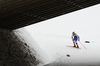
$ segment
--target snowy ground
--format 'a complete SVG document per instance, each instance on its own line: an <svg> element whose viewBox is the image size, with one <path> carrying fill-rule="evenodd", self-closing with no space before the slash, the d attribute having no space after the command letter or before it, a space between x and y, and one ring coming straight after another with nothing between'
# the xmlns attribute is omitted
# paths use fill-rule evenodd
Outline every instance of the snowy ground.
<svg viewBox="0 0 100 66"><path fill-rule="evenodd" d="M33 36L36 41L44 52L46 52L49 57L50 60L48 66L55 66L74 65L100 65L100 51L99 53L100 47L100 28L99 30L100 26L100 4L95 6L94 6L84 9L71 13L58 17L39 23L25 27L30 34L32 36ZM74 30L80 37L80 39L83 44L87 49L85 49L79 42L79 45L81 49L72 48L70 47L66 47L66 45L73 46L73 44L71 40L71 35ZM90 43L85 43L85 41L90 41ZM70 56L71 57L66 56L68 53Z"/></svg>
<svg viewBox="0 0 100 66"><path fill-rule="evenodd" d="M71 41L71 38L70 40L66 37L61 36L63 37L58 36L60 37L46 36L34 35L38 38L37 42L43 45L40 45L42 48L49 56L50 58L51 56L52 60L50 63L52 64L53 62L56 66L58 63L58 66L64 66L63 64L68 65L76 65L74 64L79 65L79 64L83 65L85 64L88 65L100 65L100 52L99 54L100 46L100 42L98 41L91 40L90 43L85 43L85 41L81 41L84 45L86 48L84 48L79 42L79 45L81 49L79 49L71 47L66 47L66 45L70 46L74 46L73 45ZM67 54L71 56L70 57L66 56ZM99 37L98 39L100 39ZM44 39L41 39L42 38ZM60 62L60 65L59 64Z"/></svg>

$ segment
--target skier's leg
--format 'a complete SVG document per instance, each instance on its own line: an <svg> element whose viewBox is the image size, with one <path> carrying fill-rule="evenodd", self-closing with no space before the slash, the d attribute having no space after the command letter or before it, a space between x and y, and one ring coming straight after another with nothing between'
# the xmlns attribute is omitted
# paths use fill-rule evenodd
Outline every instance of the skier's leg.
<svg viewBox="0 0 100 66"><path fill-rule="evenodd" d="M77 41L76 40L76 45L78 49L79 47Z"/></svg>
<svg viewBox="0 0 100 66"><path fill-rule="evenodd" d="M75 41L73 41L74 46L72 47L76 47Z"/></svg>

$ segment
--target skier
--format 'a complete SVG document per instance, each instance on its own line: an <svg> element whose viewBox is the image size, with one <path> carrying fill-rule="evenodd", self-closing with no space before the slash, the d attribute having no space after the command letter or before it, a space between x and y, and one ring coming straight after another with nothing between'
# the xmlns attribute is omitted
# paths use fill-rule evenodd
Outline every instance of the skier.
<svg viewBox="0 0 100 66"><path fill-rule="evenodd" d="M72 47L76 47L79 48L77 41L77 40L80 41L80 39L78 35L74 32L72 32L72 38L71 36L74 46Z"/></svg>

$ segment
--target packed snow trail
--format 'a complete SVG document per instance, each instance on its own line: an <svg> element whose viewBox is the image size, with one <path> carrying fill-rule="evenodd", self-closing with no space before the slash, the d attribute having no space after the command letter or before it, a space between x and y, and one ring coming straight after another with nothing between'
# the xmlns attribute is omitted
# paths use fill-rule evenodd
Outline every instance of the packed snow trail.
<svg viewBox="0 0 100 66"><path fill-rule="evenodd" d="M46 36L40 35L42 36L38 35L34 35L37 36L38 40L35 40L39 42L37 43L42 43L42 45L40 45L43 50L52 58L52 60L49 65L48 63L47 66L52 66L52 65L56 66L60 66L63 65L61 66L68 65L72 66L77 65L75 66L80 65L80 66L83 65L100 65L100 56L99 58L100 54L100 53L96 52L97 51L99 50L100 42L98 41L89 41L92 43L85 43L85 40L81 41L87 49L87 51L78 41L79 46L81 49L74 48L68 47L66 47L66 45L71 46L73 46L73 44L71 40L71 39L66 38L62 37L64 38L59 37L61 38L50 36ZM68 53L70 56L71 57L66 56ZM45 39L40 39L40 38L44 38Z"/></svg>

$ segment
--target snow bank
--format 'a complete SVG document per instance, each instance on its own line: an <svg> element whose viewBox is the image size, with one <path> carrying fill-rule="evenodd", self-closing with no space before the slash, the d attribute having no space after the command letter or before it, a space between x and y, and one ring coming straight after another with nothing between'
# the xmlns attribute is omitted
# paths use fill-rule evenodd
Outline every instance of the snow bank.
<svg viewBox="0 0 100 66"><path fill-rule="evenodd" d="M21 40L27 44L30 48L32 52L35 56L40 62L40 64L39 65L48 63L49 62L49 58L47 54L40 48L38 44L34 39L32 36L31 38L31 36L25 28L21 28L21 29L14 30L14 31L16 34L17 35L21 38Z"/></svg>

